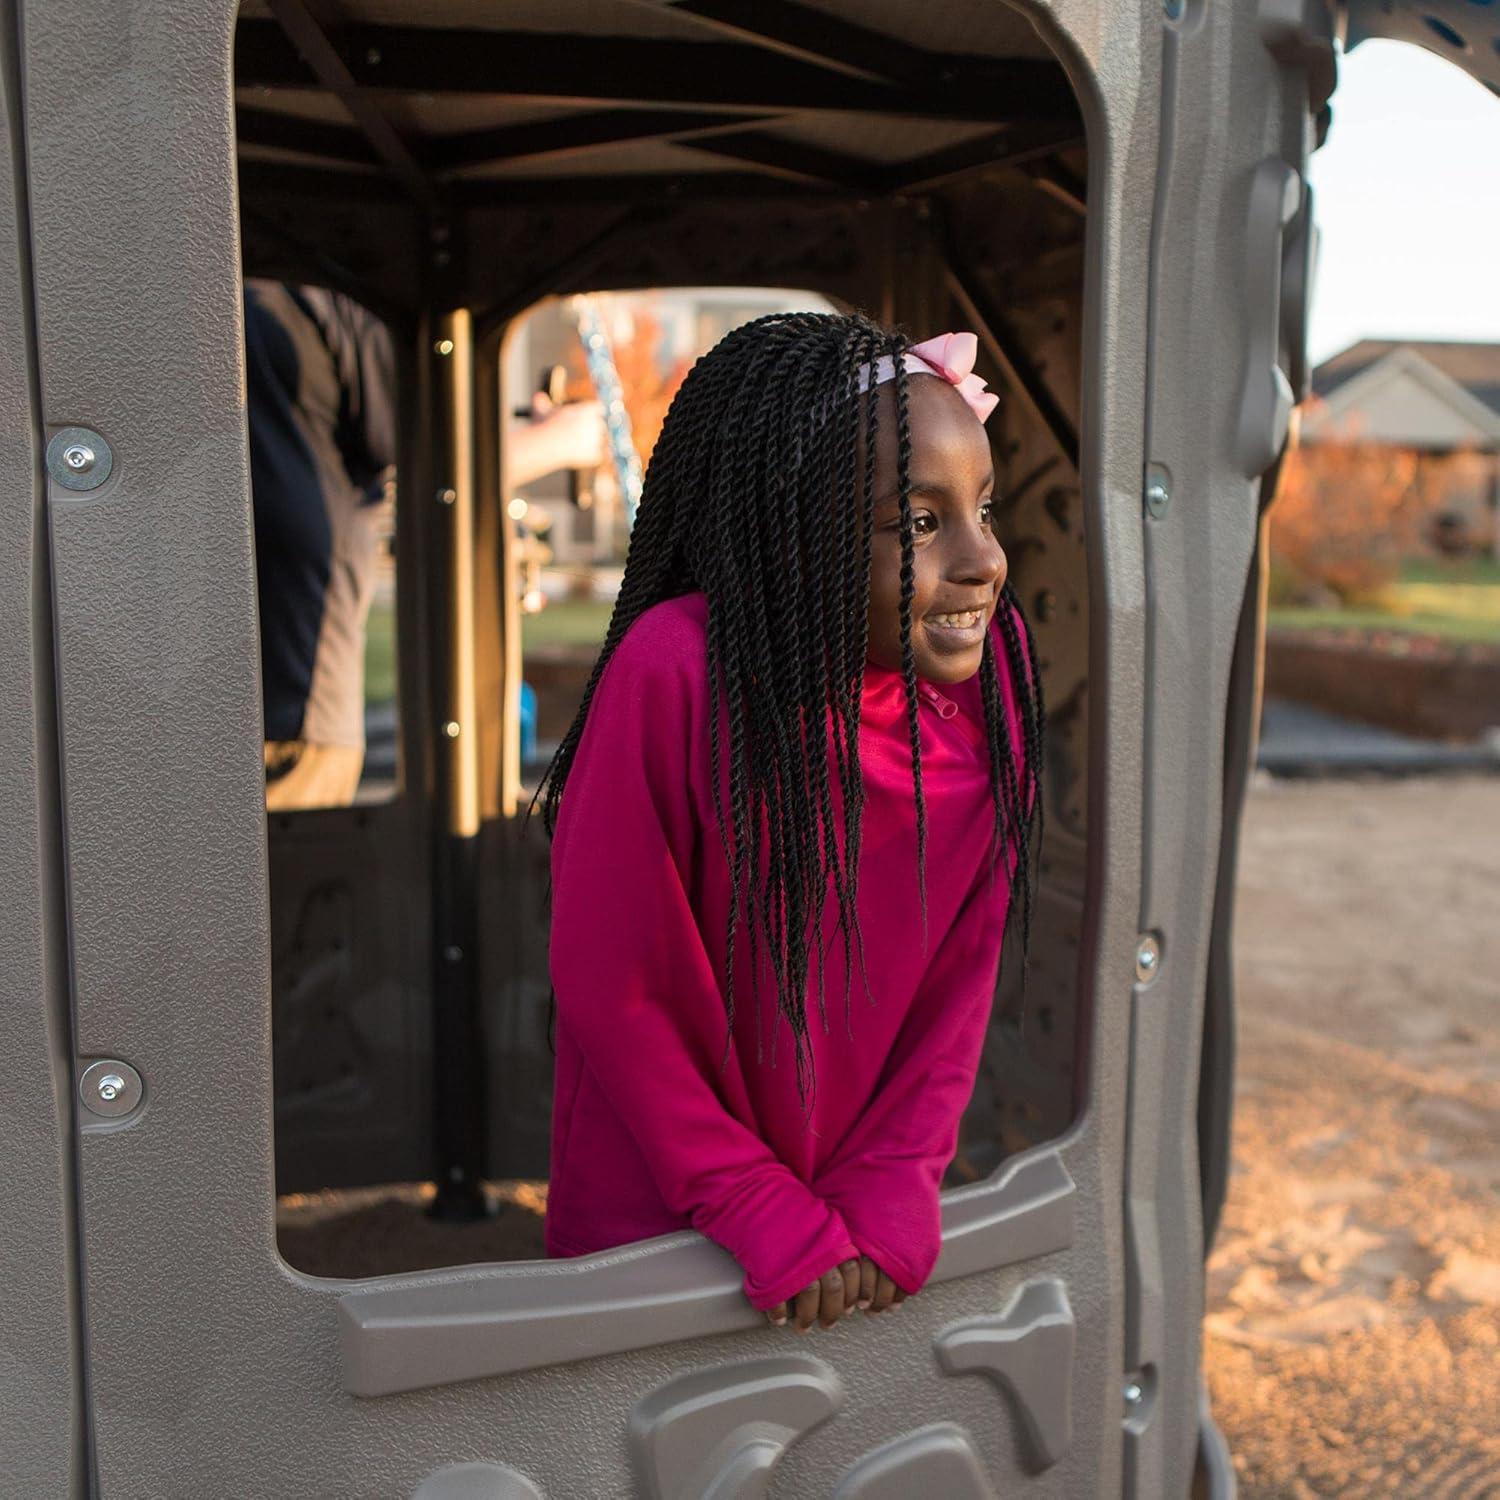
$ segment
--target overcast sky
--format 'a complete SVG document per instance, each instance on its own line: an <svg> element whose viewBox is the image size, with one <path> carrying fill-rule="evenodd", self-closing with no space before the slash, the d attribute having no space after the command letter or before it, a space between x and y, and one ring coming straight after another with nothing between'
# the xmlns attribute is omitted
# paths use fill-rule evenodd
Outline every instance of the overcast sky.
<svg viewBox="0 0 1500 1500"><path fill-rule="evenodd" d="M1363 43L1342 59L1328 143L1312 159L1310 177L1323 238L1310 330L1311 357L1317 363L1363 337L1464 339L1500 342L1500 100L1444 59L1408 44L1376 40Z"/></svg>

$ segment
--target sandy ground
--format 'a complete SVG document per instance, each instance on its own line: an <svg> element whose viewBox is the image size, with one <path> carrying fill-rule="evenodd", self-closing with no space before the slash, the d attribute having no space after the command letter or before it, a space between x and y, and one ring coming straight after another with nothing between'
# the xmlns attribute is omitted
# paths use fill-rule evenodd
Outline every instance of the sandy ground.
<svg viewBox="0 0 1500 1500"><path fill-rule="evenodd" d="M1209 1267L1205 1353L1216 1416L1233 1450L1244 1499L1394 1495L1419 1500L1500 1496L1500 778L1258 783L1247 810L1236 933L1240 1027L1233 1165L1228 1204Z"/></svg>
<svg viewBox="0 0 1500 1500"><path fill-rule="evenodd" d="M1209 1267L1205 1354L1216 1416L1233 1450L1244 1500L1395 1495L1410 1500L1500 1497L1500 778L1257 783L1248 808L1237 921L1240 1027L1233 1169L1225 1215ZM462 1229L430 1222L422 1212L430 1187L282 1199L280 1244L292 1263L322 1274L364 1275L463 1261L539 1256L541 1184L494 1186L495 1218Z"/></svg>

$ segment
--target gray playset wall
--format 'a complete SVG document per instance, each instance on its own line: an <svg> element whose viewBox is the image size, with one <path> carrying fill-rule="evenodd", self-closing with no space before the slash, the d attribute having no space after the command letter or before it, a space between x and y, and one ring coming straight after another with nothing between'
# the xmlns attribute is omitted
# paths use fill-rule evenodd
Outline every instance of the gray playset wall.
<svg viewBox="0 0 1500 1500"><path fill-rule="evenodd" d="M5 169L0 178L0 705L0 887L5 916L0 925L0 1051L8 1072L0 1092L0 1198L5 1204L0 1240L0 1287L4 1287L4 1326L0 1336L0 1488L17 1495L72 1494L82 1482L82 1414L75 1286L71 1108L73 1061L67 1021L67 958L63 927L55 706L52 699L50 600L30 305L30 272L21 205L20 107L13 10L0 7L0 145Z"/></svg>
<svg viewBox="0 0 1500 1500"><path fill-rule="evenodd" d="M40 425L25 370L4 367L5 516L6 868L17 896L3 983L30 1135L6 1166L37 1227L23 1258L37 1364L0 1369L8 1444L18 1400L45 1387L23 1441L41 1493L77 1493L67 1279L69 1128L57 1105L67 1076L48 999L62 984L45 916L61 885L46 863L59 800L47 777L46 639L35 601L37 432L84 424L108 438L115 472L90 494L49 486L75 1056L121 1058L144 1077L145 1105L117 1126L87 1126L76 1139L88 1408L95 1484L104 1496L573 1496L730 1494L1161 1496L1186 1494L1197 1437L1201 1253L1195 1132L1199 1030L1222 811L1223 730L1229 671L1255 539L1256 474L1275 454L1287 339L1278 302L1288 172L1302 166L1316 26L1269 8L1064 0L1028 11L1069 68L1089 125L1089 293L1084 342L1082 489L1090 572L1088 909L1077 982L1087 1068L1085 1109L1066 1135L946 1198L944 1256L933 1285L896 1319L861 1321L795 1347L743 1307L727 1256L687 1234L575 1263L478 1267L362 1283L317 1281L286 1269L274 1245L266 874L229 76L232 11L165 0L52 0L25 17L22 62L36 330L26 333L15 241L0 270L0 324L39 353ZM1156 935L1160 961L1136 973L1142 933ZM1146 465L1168 480L1143 512Z"/></svg>

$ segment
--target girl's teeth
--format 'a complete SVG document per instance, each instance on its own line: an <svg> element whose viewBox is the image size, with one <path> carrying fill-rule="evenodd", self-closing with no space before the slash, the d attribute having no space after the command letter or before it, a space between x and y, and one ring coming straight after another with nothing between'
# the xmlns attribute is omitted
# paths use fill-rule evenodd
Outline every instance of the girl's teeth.
<svg viewBox="0 0 1500 1500"><path fill-rule="evenodd" d="M956 628L966 628L978 623L981 617L981 611L969 611L961 614L954 614L940 615L932 617L935 623L945 627Z"/></svg>

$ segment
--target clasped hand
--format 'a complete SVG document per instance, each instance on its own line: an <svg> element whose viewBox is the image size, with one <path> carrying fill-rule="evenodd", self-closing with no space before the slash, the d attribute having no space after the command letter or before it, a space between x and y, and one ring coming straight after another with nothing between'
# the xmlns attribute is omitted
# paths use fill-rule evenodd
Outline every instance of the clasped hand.
<svg viewBox="0 0 1500 1500"><path fill-rule="evenodd" d="M825 1329L833 1328L846 1316L858 1310L876 1314L900 1306L908 1296L869 1256L861 1256L858 1260L850 1259L831 1269L792 1298L765 1310L772 1325L785 1326L789 1321L800 1334L808 1332L815 1323Z"/></svg>

